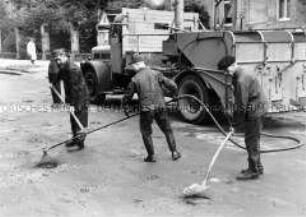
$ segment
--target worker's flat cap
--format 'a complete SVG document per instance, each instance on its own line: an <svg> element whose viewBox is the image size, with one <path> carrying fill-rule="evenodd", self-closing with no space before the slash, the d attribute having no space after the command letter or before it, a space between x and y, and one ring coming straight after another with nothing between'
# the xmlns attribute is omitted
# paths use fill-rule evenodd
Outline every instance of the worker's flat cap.
<svg viewBox="0 0 306 217"><path fill-rule="evenodd" d="M143 62L144 60L143 56L137 53L136 53L132 55L132 57L130 65L134 64L138 62Z"/></svg>
<svg viewBox="0 0 306 217"><path fill-rule="evenodd" d="M224 56L219 62L218 65L218 69L221 70L225 70L235 62L236 62L236 61L235 57L230 55L228 55Z"/></svg>
<svg viewBox="0 0 306 217"><path fill-rule="evenodd" d="M55 58L62 55L66 55L66 52L64 48L59 48L61 49L57 49L53 50L52 54L51 54L53 58Z"/></svg>

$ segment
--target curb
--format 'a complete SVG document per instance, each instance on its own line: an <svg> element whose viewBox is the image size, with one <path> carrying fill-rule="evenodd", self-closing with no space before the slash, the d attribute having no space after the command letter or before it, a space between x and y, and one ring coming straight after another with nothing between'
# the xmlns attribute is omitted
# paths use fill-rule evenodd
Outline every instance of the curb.
<svg viewBox="0 0 306 217"><path fill-rule="evenodd" d="M0 74L16 75L21 75L21 73L18 73L17 70L4 69L0 68Z"/></svg>

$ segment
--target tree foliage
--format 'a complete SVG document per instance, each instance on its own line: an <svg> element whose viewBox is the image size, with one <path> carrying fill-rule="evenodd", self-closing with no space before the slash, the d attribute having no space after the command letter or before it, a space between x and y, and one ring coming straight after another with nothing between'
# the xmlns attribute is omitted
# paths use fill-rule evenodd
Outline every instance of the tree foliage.
<svg viewBox="0 0 306 217"><path fill-rule="evenodd" d="M112 10L119 10L124 7L129 8L139 8L143 3L143 1L141 0L109 0L107 5L107 9Z"/></svg>
<svg viewBox="0 0 306 217"><path fill-rule="evenodd" d="M17 27L26 29L30 32L39 31L40 26L44 23L54 31L64 31L68 32L71 24L75 27L80 29L93 28L98 20L98 9L105 10L107 9L112 10L120 10L122 7L137 8L143 4L143 0L9 0L13 6L11 12L9 12L5 2L1 0L0 3L0 19L1 17L0 26L2 28L12 28ZM188 11L199 12L202 23L207 27L209 21L209 17L204 7L199 0L185 0L185 10Z"/></svg>
<svg viewBox="0 0 306 217"><path fill-rule="evenodd" d="M12 31L15 27L19 28L22 35L26 38L29 36L33 36L39 39L40 37L40 28L43 23L48 28L51 33L64 34L69 34L70 29L70 25L79 30L80 34L80 40L81 50L86 50L85 46L89 47L89 50L95 44L96 34L96 29L95 27L98 21L99 10L103 10L120 11L122 7L137 8L143 4L143 0L9 0L9 3L11 3L12 7L8 7L7 1L0 0L0 28L5 31ZM188 11L199 12L202 23L208 28L209 17L204 7L199 0L185 0L185 10Z"/></svg>
<svg viewBox="0 0 306 217"><path fill-rule="evenodd" d="M6 6L4 2L5 1L0 1L0 28L3 28L5 24L6 19L7 21L8 16L7 9L6 11Z"/></svg>
<svg viewBox="0 0 306 217"><path fill-rule="evenodd" d="M199 18L201 22L205 27L205 28L210 29L209 23L210 19L209 13L207 11L205 7L202 2L203 1L197 0L185 0L185 11L188 12L195 12L199 13Z"/></svg>
<svg viewBox="0 0 306 217"><path fill-rule="evenodd" d="M0 28L6 30L4 29L8 29L12 27L13 25L14 27L14 20L10 13L8 6L5 2L6 1L0 1Z"/></svg>

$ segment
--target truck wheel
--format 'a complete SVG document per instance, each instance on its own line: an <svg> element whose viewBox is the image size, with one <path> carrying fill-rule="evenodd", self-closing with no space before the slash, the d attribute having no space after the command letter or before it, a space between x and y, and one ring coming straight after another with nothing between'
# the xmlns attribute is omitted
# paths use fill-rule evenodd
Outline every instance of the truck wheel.
<svg viewBox="0 0 306 217"><path fill-rule="evenodd" d="M91 100L94 104L100 105L104 103L105 99L105 94L98 94L98 89L97 91L98 85L98 79L95 73L95 72L88 68L84 74L84 78L85 76L86 83L88 87L89 93Z"/></svg>
<svg viewBox="0 0 306 217"><path fill-rule="evenodd" d="M97 93L98 80L94 72L90 70L87 70L84 74L84 75L89 92L91 98L95 98L95 97Z"/></svg>
<svg viewBox="0 0 306 217"><path fill-rule="evenodd" d="M207 88L198 76L190 75L182 79L178 86L178 92L179 96L185 94L187 94L192 95L196 97L206 104L208 104L209 103L208 92ZM204 122L208 120L208 115L204 108L200 106L200 104L195 101L196 100L185 98L187 99L183 99L179 100L178 104L180 113L185 120L189 122L198 124Z"/></svg>

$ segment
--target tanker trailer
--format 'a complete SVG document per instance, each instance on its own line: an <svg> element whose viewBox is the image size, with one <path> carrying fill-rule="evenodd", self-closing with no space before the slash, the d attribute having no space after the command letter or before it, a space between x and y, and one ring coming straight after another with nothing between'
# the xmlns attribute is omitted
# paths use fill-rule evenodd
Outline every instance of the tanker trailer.
<svg viewBox="0 0 306 217"><path fill-rule="evenodd" d="M304 109L306 104L306 37L304 32L272 31L251 31L241 32L222 31L214 32L175 33L168 40L164 42L164 55L168 56L169 61L174 59L177 73L173 78L179 86L179 94L191 94L197 97L210 106L212 111L221 111L233 103L232 97L233 93L231 86L231 77L225 72L217 71L217 65L221 58L226 55L231 55L235 56L238 63L241 67L256 74L263 88L269 103L268 110L270 113L281 112ZM193 100L181 100L179 104L180 111L185 120L192 122L200 122L206 119L208 116L204 110L194 105Z"/></svg>

